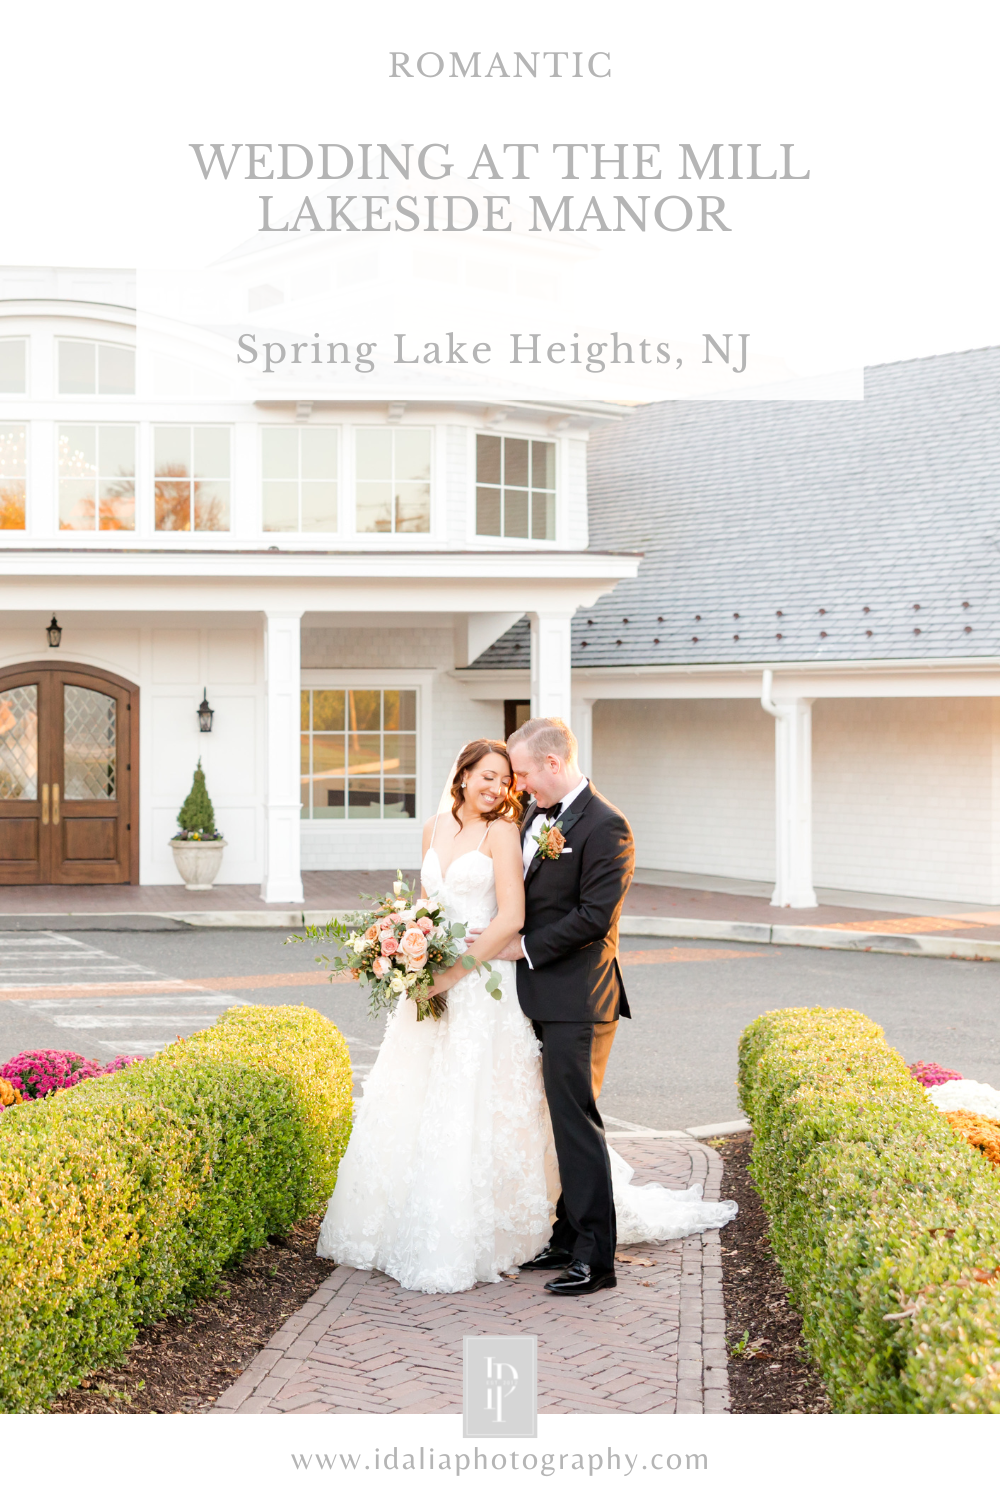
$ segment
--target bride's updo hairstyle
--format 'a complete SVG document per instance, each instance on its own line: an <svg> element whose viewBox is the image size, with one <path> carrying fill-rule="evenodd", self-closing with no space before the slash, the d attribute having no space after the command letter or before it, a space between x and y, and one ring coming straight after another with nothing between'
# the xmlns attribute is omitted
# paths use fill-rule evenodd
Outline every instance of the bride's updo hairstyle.
<svg viewBox="0 0 1000 1500"><path fill-rule="evenodd" d="M483 819L487 822L503 819L517 822L521 815L521 801L516 789L516 779L506 745L503 741L482 738L475 740L464 746L458 757L451 786L452 800L452 816L461 825L459 811L465 800L462 784L468 774L487 754L494 753L502 757L507 763L511 780L504 796Z"/></svg>

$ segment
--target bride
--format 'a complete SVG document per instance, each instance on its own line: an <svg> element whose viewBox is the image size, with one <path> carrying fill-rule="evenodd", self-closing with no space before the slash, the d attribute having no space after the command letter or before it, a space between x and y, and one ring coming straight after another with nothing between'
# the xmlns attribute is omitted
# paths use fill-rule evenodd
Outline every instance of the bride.
<svg viewBox="0 0 1000 1500"><path fill-rule="evenodd" d="M447 1008L441 1019L417 1022L413 999L402 999L387 1023L384 1041L369 1076L319 1237L317 1255L357 1268L381 1270L412 1291L457 1292L500 1277L534 1258L548 1243L560 1184L542 1081L540 1045L517 1000L514 965L494 958L520 932L524 917L524 885L515 778L504 743L480 739L462 748L451 779L451 808L425 825L421 875L424 894L442 901L449 919L481 931L466 950L498 971L503 991L499 1003L487 994L482 973L458 964L438 977L433 993L447 993ZM703 1204L700 1186L678 1192L655 1186L631 1187L632 1168L611 1151L619 1244L675 1238L729 1221L736 1205Z"/></svg>

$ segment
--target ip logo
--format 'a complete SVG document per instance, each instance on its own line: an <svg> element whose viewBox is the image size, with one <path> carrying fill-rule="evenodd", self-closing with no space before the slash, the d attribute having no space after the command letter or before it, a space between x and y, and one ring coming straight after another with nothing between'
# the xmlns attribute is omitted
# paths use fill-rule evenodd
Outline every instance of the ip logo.
<svg viewBox="0 0 1000 1500"><path fill-rule="evenodd" d="M533 1438L537 1436L537 1337L525 1336L466 1336L463 1341L464 1387L463 1412L464 1419L463 1434L465 1438Z"/></svg>

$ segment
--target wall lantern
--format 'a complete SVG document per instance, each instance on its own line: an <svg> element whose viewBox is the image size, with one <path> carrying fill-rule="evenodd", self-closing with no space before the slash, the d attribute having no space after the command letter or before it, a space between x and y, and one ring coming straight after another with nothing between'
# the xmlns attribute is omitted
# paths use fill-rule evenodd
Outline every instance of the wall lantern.
<svg viewBox="0 0 1000 1500"><path fill-rule="evenodd" d="M214 711L210 706L207 699L207 689L203 688L203 699L197 710L198 715L200 732L209 734L212 730L212 724L214 715Z"/></svg>
<svg viewBox="0 0 1000 1500"><path fill-rule="evenodd" d="M61 642L62 628L58 623L55 615L53 614L50 625L45 628L50 648L58 648Z"/></svg>

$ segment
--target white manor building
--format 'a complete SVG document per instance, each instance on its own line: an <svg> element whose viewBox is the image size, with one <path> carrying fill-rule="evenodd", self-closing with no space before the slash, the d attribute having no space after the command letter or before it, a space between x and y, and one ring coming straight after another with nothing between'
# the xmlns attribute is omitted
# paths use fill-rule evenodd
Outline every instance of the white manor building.
<svg viewBox="0 0 1000 1500"><path fill-rule="evenodd" d="M475 735L501 736L529 711L569 717L580 740L583 766L631 819L644 869L775 882L777 904L814 905L814 886L984 904L1000 902L1000 514L1000 350L985 350L870 369L864 402L673 402L640 408L495 396L483 383L372 399L362 378L325 396L218 382L216 397L164 394L137 333L130 277L123 272L25 268L0 273L0 884L178 883L168 843L199 756L227 846L220 884L259 883L264 902L302 899L301 870L382 868L418 862L421 823L434 807L456 747ZM168 340L175 367L207 357L178 330ZM205 697L214 717L203 733L197 710Z"/></svg>

